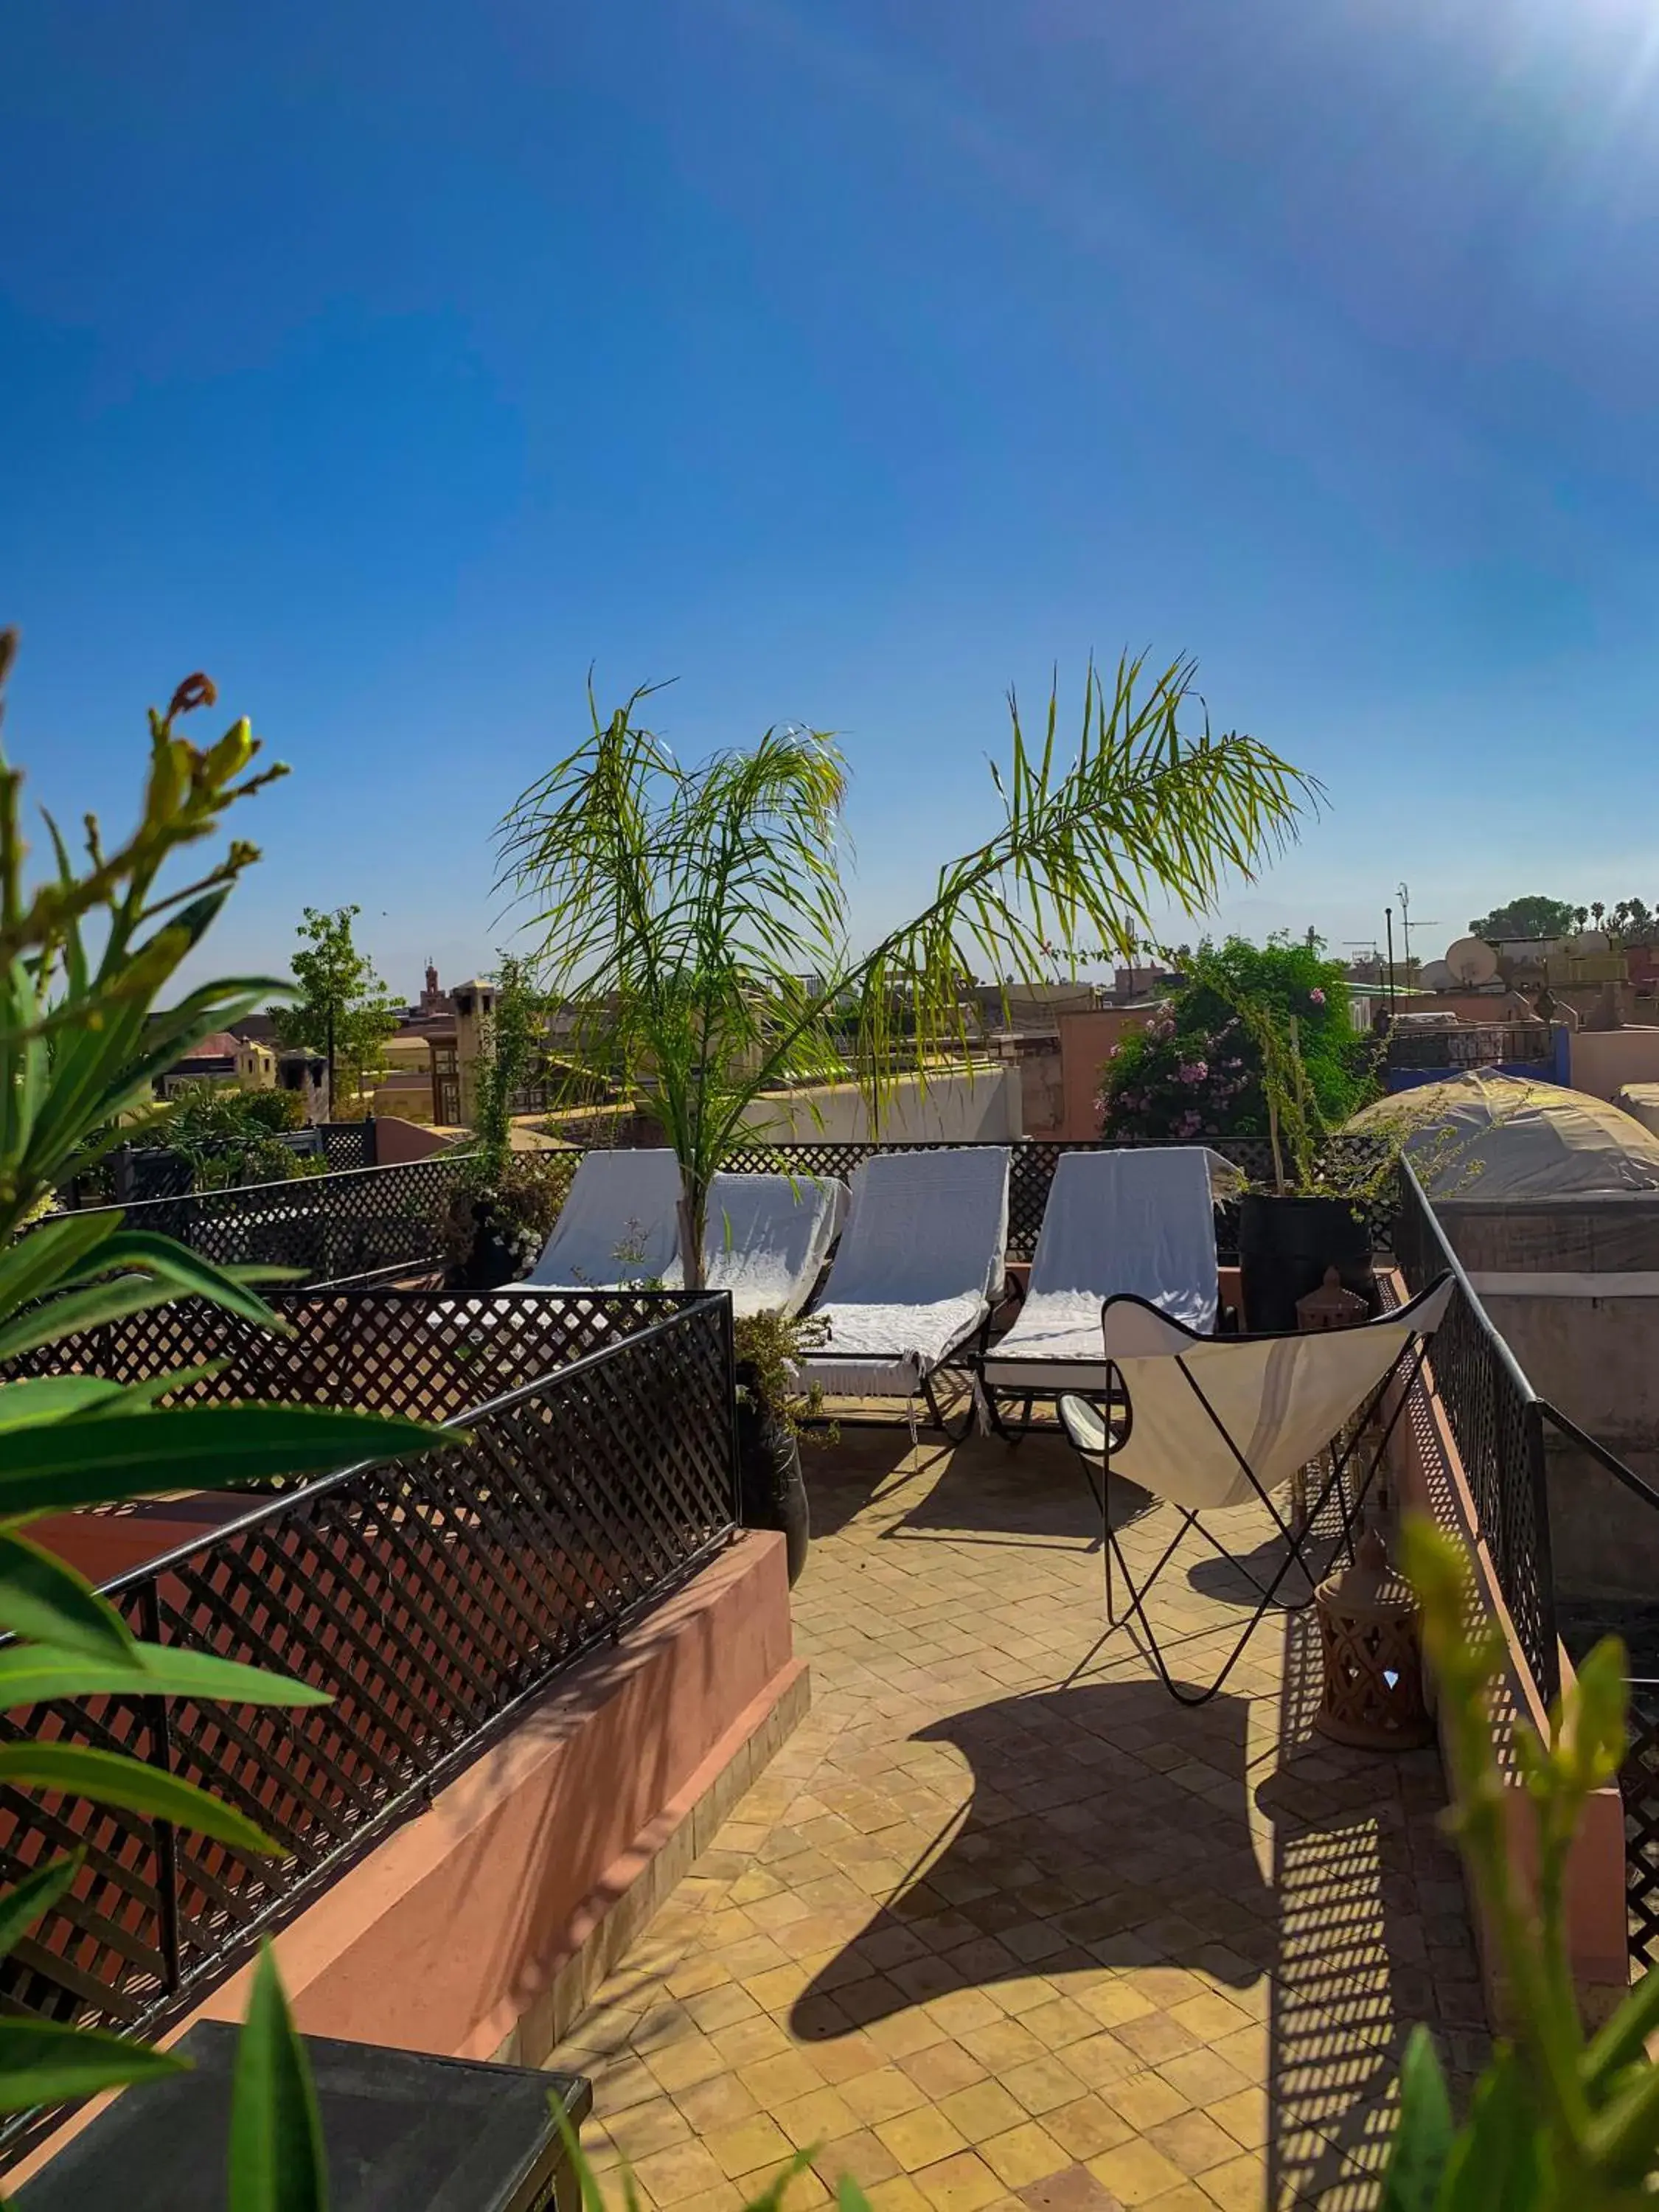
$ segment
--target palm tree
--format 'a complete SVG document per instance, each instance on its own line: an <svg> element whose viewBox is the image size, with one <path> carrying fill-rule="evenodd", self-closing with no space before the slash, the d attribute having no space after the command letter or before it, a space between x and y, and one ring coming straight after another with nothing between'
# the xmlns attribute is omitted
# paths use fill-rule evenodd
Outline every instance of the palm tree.
<svg viewBox="0 0 1659 2212"><path fill-rule="evenodd" d="M781 728L688 768L635 719L648 688L603 719L590 688L591 735L521 795L500 825L501 878L522 903L544 986L574 1010L573 1080L596 1068L635 1085L682 1165L681 1243L687 1285L701 1284L708 1187L732 1148L765 1135L754 1127L756 1101L788 1083L860 1078L876 1112L906 1063L925 1085L928 1060L970 1040L964 987L970 974L1036 975L1083 957L1122 957L1154 933L1154 904L1204 909L1229 872L1246 877L1290 838L1319 787L1250 736L1179 733L1194 665L1184 660L1147 679L1142 660L1124 659L1112 684L1090 665L1076 751L1062 750L1053 690L1042 745L1028 745L1012 693L1012 761L990 770L1003 818L980 846L940 870L921 912L862 952L850 947L842 863L846 766L829 732Z"/></svg>

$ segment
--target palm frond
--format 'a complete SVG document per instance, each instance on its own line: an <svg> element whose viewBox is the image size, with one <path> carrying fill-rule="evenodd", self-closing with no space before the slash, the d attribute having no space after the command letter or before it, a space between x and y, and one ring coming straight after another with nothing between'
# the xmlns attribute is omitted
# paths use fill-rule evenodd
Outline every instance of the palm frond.
<svg viewBox="0 0 1659 2212"><path fill-rule="evenodd" d="M541 986L574 1012L574 1082L603 1073L635 1091L679 1158L686 1181L688 1280L697 1280L704 1194L723 1155L766 1121L765 1097L782 1087L860 1078L877 1107L908 1062L924 1082L929 1058L973 1044L966 986L975 969L1035 977L1091 952L1131 953L1165 904L1201 913L1230 874L1249 878L1290 838L1319 787L1254 738L1182 733L1194 666L1183 659L1148 678L1143 660L1123 658L1110 684L1090 665L1076 754L1065 757L1053 685L1041 744L1029 744L1012 695L1012 757L990 771L1003 819L986 842L937 872L931 897L914 917L861 954L848 945L844 762L828 732L779 727L689 768L636 719L645 690L603 719L590 690L591 734L520 797L498 833L499 885L511 885L534 944Z"/></svg>

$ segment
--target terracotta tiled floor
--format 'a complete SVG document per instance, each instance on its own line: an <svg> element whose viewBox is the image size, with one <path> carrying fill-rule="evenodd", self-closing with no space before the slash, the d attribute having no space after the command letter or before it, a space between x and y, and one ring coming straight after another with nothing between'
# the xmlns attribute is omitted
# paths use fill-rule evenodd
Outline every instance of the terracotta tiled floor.
<svg viewBox="0 0 1659 2212"><path fill-rule="evenodd" d="M1113 2204L1180 2212L1316 2203L1340 2211L1373 2204L1398 2053L1412 2021L1430 2019L1459 2074L1480 2063L1482 2011L1458 1868L1434 1826L1441 1787L1433 1753L1380 1758L1337 1750L1309 1729L1316 1675L1307 1622L1264 1626L1221 1697L1194 1712L1167 1698L1123 1630L1101 1644L1101 1558L1077 1463L1053 1436L944 1448L899 1429L855 1431L807 1460L817 1538L795 1601L798 1642L814 1668L814 1708L557 2056L595 2077L592 2147L613 2197L626 2160L645 2203L671 2212L732 2212L800 2148L815 2154L787 2201L806 2209L850 2172L884 2212L1109 2212ZM1198 1664L1240 1612L1227 1569L1203 1556L1172 1579L1158 1617ZM1131 1553L1146 1560L1170 1525L1164 1510L1129 1526ZM1262 1533L1237 1515L1229 1535L1246 1553Z"/></svg>

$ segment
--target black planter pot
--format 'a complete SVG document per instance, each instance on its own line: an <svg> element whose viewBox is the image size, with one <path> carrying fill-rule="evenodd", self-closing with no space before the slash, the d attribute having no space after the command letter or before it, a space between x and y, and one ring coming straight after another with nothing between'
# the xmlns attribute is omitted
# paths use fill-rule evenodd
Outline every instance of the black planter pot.
<svg viewBox="0 0 1659 2212"><path fill-rule="evenodd" d="M1245 1328L1251 1332L1291 1332L1297 1328L1297 1302L1322 1285L1328 1268L1335 1267L1342 1286L1364 1297L1373 1313L1379 1310L1371 1261L1369 1227L1345 1200L1328 1197L1285 1196L1250 1193L1240 1201L1239 1250Z"/></svg>
<svg viewBox="0 0 1659 2212"><path fill-rule="evenodd" d="M520 1271L516 1247L510 1247L493 1227L480 1228L466 1262L450 1271L449 1287L464 1290L491 1290L516 1279Z"/></svg>
<svg viewBox="0 0 1659 2212"><path fill-rule="evenodd" d="M446 1287L457 1290L491 1290L518 1279L525 1267L522 1231L510 1220L498 1219L487 1197L471 1201L472 1243L465 1261L452 1265L446 1273Z"/></svg>
<svg viewBox="0 0 1659 2212"><path fill-rule="evenodd" d="M738 1397L737 1413L742 1524L746 1528L780 1530L786 1535L788 1581L793 1587L805 1567L810 1541L810 1514L798 1442L769 1407L756 1404L749 1375L740 1364L737 1377L744 1392Z"/></svg>

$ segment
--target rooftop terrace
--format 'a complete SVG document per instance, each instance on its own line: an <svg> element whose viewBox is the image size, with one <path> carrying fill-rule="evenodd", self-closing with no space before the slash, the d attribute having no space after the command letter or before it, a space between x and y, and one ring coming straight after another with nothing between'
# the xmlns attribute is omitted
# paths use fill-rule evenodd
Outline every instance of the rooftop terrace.
<svg viewBox="0 0 1659 2212"><path fill-rule="evenodd" d="M815 1674L812 1711L734 1812L555 2060L594 2075L593 2151L616 2201L625 2159L644 2203L668 2212L728 2212L801 2148L817 2147L786 2203L805 2209L851 2172L880 2212L1107 2212L1118 2203L1178 2212L1316 2203L1340 2212L1374 2204L1404 2034L1427 2019L1461 2075L1482 2062L1485 2013L1457 1861L1435 1826L1443 1793L1433 1751L1387 1759L1341 1750L1310 1730L1318 1673L1310 1620L1270 1618L1215 1703L1194 1711L1171 1703L1122 1629L1103 1644L1099 1528L1071 1453L1057 1437L911 1445L903 1427L856 1431L806 1459L817 1540L794 1599L798 1642ZM1155 1616L1195 1662L1237 1622L1239 1582L1216 1559L1155 1600ZM1157 1546L1167 1510L1131 1524L1126 1539L1138 1566ZM1247 1555L1256 1534L1243 1510L1224 1533Z"/></svg>
<svg viewBox="0 0 1659 2212"><path fill-rule="evenodd" d="M1420 2020L1433 2027L1460 2101L1483 2057L1486 2007L1458 1863L1436 1824L1444 1797L1437 1753L1351 1753L1313 1731L1321 1669L1312 1616L1269 1613L1212 1705L1176 1705L1126 1627L1104 1638L1098 1512L1050 1415L1026 1440L915 1438L899 1399L805 1460L816 1538L792 1616L814 1684L750 1750L687 1831L607 1942L567 1966L563 1941L616 1863L748 1708L758 1605L774 1606L772 1667L788 1658L790 1613L775 1538L737 1538L726 1421L732 1349L724 1301L677 1294L348 1288L336 1282L281 1296L297 1332L279 1340L187 1302L51 1351L97 1370L142 1376L213 1358L193 1395L353 1398L466 1425L472 1438L261 1502L238 1528L198 1530L171 1562L130 1571L119 1601L158 1609L166 1641L216 1638L224 1591L250 1637L278 1560L290 1618L345 1610L349 1698L255 1768L293 1790L290 1857L229 1878L191 1848L181 1859L182 1970L156 1917L147 1823L118 1823L97 1873L122 1899L131 1941L112 1965L74 1899L40 1960L45 2004L82 2002L76 1957L111 2018L159 2030L201 1996L234 2008L231 1972L266 1918L350 1913L362 1841L431 1850L433 1786L481 1804L537 1752L534 1718L614 1666L641 1686L617 1775L645 1794L628 1814L579 1759L523 1819L486 1885L458 1846L443 1907L381 1929L380 1965L409 1978L398 2000L343 1947L331 1993L301 1990L302 2027L489 2053L497 1996L520 2021L499 2052L591 2073L597 2096L588 2142L618 2203L625 2161L647 2212L732 2212L801 2152L787 2212L803 2212L851 2174L883 2212L1109 2212L1112 2206L1375 2205L1405 2035ZM1477 1574L1510 1632L1506 1715L1540 1710L1558 1676L1541 1407L1462 1279L1399 1434L1395 1473L1444 1524L1474 1533ZM455 1164L433 1162L184 1203L202 1246L270 1237L351 1279L420 1272ZM1587 1990L1624 1981L1619 1826L1628 1815L1633 1906L1659 1881L1647 1836L1658 1784L1635 1763L1601 1812L1594 1918L1573 1957ZM1230 1650L1255 1593L1237 1569L1212 1556L1158 1583L1149 1606L1178 1674L1202 1682ZM1410 1176L1377 1202L1378 1244L1416 1289L1453 1261ZM1065 1146L1017 1149L1006 1256L1029 1261ZM1206 1516L1247 1566L1276 1554L1264 1510ZM1144 1574L1175 1526L1165 1505L1121 1526L1132 1569ZM179 1753L215 1784L243 1771L193 1729ZM302 1753L368 1777L337 1790L293 1772ZM451 2022L434 1993L458 1959L478 1967ZM489 1889L495 1958L455 1917ZM799 1147L796 1165L844 1170L866 1146ZM1224 1206L1217 1230L1230 1297L1235 1221ZM324 2008L362 1991L367 2009L343 2030ZM392 1755L375 1747L386 1714L410 1740ZM704 1738L681 1725L701 1698Z"/></svg>

